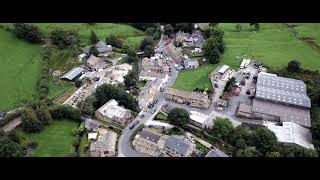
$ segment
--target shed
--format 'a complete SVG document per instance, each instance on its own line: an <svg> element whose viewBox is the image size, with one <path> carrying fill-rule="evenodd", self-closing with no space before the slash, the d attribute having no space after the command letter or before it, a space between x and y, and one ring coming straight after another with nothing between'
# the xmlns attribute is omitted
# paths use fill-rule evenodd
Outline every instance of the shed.
<svg viewBox="0 0 320 180"><path fill-rule="evenodd" d="M62 79L72 81L76 80L78 78L82 75L82 72L84 72L84 69L80 67L76 67L74 68L60 78Z"/></svg>
<svg viewBox="0 0 320 180"><path fill-rule="evenodd" d="M229 66L227 65L223 65L219 70L218 72L221 74L224 74L229 68Z"/></svg>

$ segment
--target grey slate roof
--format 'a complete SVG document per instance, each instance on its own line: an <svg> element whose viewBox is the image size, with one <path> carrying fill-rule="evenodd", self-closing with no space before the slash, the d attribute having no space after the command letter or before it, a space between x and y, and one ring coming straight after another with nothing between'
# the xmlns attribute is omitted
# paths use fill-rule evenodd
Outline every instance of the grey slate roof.
<svg viewBox="0 0 320 180"><path fill-rule="evenodd" d="M62 79L66 79L71 81L75 79L81 75L81 74L84 70L84 69L80 67L76 67L74 68L60 78Z"/></svg>
<svg viewBox="0 0 320 180"><path fill-rule="evenodd" d="M222 151L216 148L212 149L211 149L206 156L207 157L230 157Z"/></svg>
<svg viewBox="0 0 320 180"><path fill-rule="evenodd" d="M96 47L99 53L111 52L112 51L112 47L109 45L108 45L102 41L99 41L96 45Z"/></svg>
<svg viewBox="0 0 320 180"><path fill-rule="evenodd" d="M183 61L183 63L185 67L194 66L199 66L198 61L189 59L187 58L186 57Z"/></svg>
<svg viewBox="0 0 320 180"><path fill-rule="evenodd" d="M89 130L93 130L98 128L98 127L102 124L97 121L87 118L85 120L85 128Z"/></svg>
<svg viewBox="0 0 320 180"><path fill-rule="evenodd" d="M146 139L155 143L157 143L161 137L161 136L158 135L149 131L143 130L145 131L142 131L139 133L140 137Z"/></svg>
<svg viewBox="0 0 320 180"><path fill-rule="evenodd" d="M173 136L169 136L171 137L168 137L165 143L165 147L169 149L172 149L178 152L178 153L183 155L184 156L185 156L187 152L190 147L190 144L186 142L179 138Z"/></svg>
<svg viewBox="0 0 320 180"><path fill-rule="evenodd" d="M306 85L303 81L294 79L275 76L263 73L259 73L257 82L256 99L265 100L283 104L306 108L310 108L311 106L311 101L309 97L307 96L306 91Z"/></svg>

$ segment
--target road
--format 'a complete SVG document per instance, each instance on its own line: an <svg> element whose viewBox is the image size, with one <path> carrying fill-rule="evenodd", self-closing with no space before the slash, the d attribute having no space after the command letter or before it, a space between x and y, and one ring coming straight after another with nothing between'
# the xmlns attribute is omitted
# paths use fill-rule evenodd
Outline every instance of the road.
<svg viewBox="0 0 320 180"><path fill-rule="evenodd" d="M118 146L118 157L142 157L146 156L132 149L132 144L130 140L130 137L135 130L141 125L146 123L147 122L152 120L166 102L165 97L165 91L163 92L159 92L158 95L158 101L154 106L153 108L156 109L156 112L152 114L152 112L151 114L152 109L148 109L147 112L143 111L141 111L137 117L132 121L132 123L122 130L122 133L119 139ZM169 76L168 82L164 85L164 89L173 86L174 83L178 75L178 71L174 68L174 63L170 62L169 64L171 68L172 71L171 76ZM139 120L139 122L134 128L130 130L129 128L136 120ZM159 42L160 47L158 48L162 49L164 45L163 41ZM142 113L144 116L143 118L139 118Z"/></svg>

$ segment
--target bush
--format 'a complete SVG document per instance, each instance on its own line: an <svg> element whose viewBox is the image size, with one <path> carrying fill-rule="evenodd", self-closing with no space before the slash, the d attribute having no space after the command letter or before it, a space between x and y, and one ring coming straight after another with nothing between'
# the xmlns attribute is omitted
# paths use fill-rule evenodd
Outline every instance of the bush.
<svg viewBox="0 0 320 180"><path fill-rule="evenodd" d="M11 139L6 136L1 136L0 139L0 157L20 157L25 155L25 152L22 146L21 146L16 142L12 141Z"/></svg>
<svg viewBox="0 0 320 180"><path fill-rule="evenodd" d="M146 36L143 41L142 41L139 49L143 51L144 50L146 46L150 45L153 46L155 42L154 41L153 37L149 36Z"/></svg>
<svg viewBox="0 0 320 180"><path fill-rule="evenodd" d="M36 114L33 109L29 108L25 108L23 112L21 117L22 121L21 125L23 130L30 133L38 132L42 129L42 125L40 121L38 119Z"/></svg>
<svg viewBox="0 0 320 180"><path fill-rule="evenodd" d="M80 110L71 106L65 105L58 105L53 107L52 106L49 110L50 114L51 114L52 118L56 119L60 119L65 118L71 119L79 121L83 121L81 119L81 115Z"/></svg>
<svg viewBox="0 0 320 180"><path fill-rule="evenodd" d="M76 78L75 82L74 82L76 87L78 88L82 86L83 82L81 80L77 79Z"/></svg>
<svg viewBox="0 0 320 180"><path fill-rule="evenodd" d="M231 136L234 129L234 128L230 120L226 118L216 118L218 119L214 120L214 125L212 129L212 134L216 137L221 139L225 141L228 140Z"/></svg>
<svg viewBox="0 0 320 180"><path fill-rule="evenodd" d="M122 48L123 47L123 43L122 42L118 37L114 35L110 35L110 36L106 38L106 43L113 46L118 48Z"/></svg>
<svg viewBox="0 0 320 180"><path fill-rule="evenodd" d="M288 71L291 72L299 72L301 70L300 65L301 67L301 63L300 62L296 60L293 60L289 62L287 68Z"/></svg>
<svg viewBox="0 0 320 180"><path fill-rule="evenodd" d="M52 120L51 114L50 113L48 109L48 107L44 106L42 106L38 108L37 107L36 111L35 111L39 121L44 125L48 125Z"/></svg>
<svg viewBox="0 0 320 180"><path fill-rule="evenodd" d="M53 31L52 31L50 35L50 39L51 39L53 44L57 45L59 49L62 49L74 46L78 47L80 42L78 37L78 33L77 33L74 31L66 31L61 29L57 29Z"/></svg>
<svg viewBox="0 0 320 180"><path fill-rule="evenodd" d="M168 121L174 125L181 127L182 127L189 123L190 120L188 111L184 109L180 108L176 108L172 109L169 113L167 118L168 120Z"/></svg>
<svg viewBox="0 0 320 180"><path fill-rule="evenodd" d="M14 24L16 36L19 38L24 39L32 43L38 43L42 42L42 34L39 29L35 25L29 24L19 23L15 23L17 24Z"/></svg>

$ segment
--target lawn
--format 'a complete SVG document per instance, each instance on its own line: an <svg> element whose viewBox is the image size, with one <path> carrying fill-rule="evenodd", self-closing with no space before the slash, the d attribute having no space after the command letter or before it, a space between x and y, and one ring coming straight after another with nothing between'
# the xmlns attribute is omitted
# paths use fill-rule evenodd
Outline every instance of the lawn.
<svg viewBox="0 0 320 180"><path fill-rule="evenodd" d="M297 23L295 29L298 33L299 37L308 37L313 38L319 45L320 43L320 23Z"/></svg>
<svg viewBox="0 0 320 180"><path fill-rule="evenodd" d="M54 78L50 78L49 81L49 90L48 97L49 99L53 99L58 97L62 95L70 89L74 87L74 84L70 82L67 81L57 80ZM75 87L74 89L76 89Z"/></svg>
<svg viewBox="0 0 320 180"><path fill-rule="evenodd" d="M36 84L40 74L41 61L40 56L41 47L39 45L31 44L22 40L16 38L14 34L8 31L0 29L0 63L1 61L0 70L0 111L6 111L22 104L28 102L32 101L36 95Z"/></svg>
<svg viewBox="0 0 320 180"><path fill-rule="evenodd" d="M65 157L71 155L75 150L72 144L74 140L74 137L71 132L73 128L78 127L78 123L72 120L64 119L62 120L54 120L51 124L47 126L39 133L34 133L30 134L24 133L22 134L32 141L36 142L38 143L38 147L31 153L31 156L36 157Z"/></svg>
<svg viewBox="0 0 320 180"><path fill-rule="evenodd" d="M320 69L320 54L318 51L307 45L302 41L295 37L293 33L289 31L288 27L284 24L260 23L260 31L255 32L253 31L248 31L250 25L246 24L246 30L242 32L237 32L234 23L222 23L218 26L223 29L225 34L224 37L226 47L225 52L221 60L221 62L229 65L238 68L241 60L236 58L241 56L246 57L253 57L258 59L267 65L274 67L285 67L289 61L295 59L299 60L304 68L313 69ZM320 31L316 31L316 27L305 26L304 29L312 29L312 31L308 31L308 33L312 32L313 34L317 35Z"/></svg>
<svg viewBox="0 0 320 180"><path fill-rule="evenodd" d="M194 143L196 144L196 148L202 151L205 156L206 154L211 150L199 142L197 141Z"/></svg>
<svg viewBox="0 0 320 180"><path fill-rule="evenodd" d="M179 72L179 73L178 77L175 82L174 87L175 88L182 90L191 91L195 89L195 88L199 88L203 89L207 88L209 89L213 87L209 78L209 74L219 65L217 64L205 64L194 70L190 70Z"/></svg>
<svg viewBox="0 0 320 180"><path fill-rule="evenodd" d="M36 25L47 35L49 35L51 31L55 30L55 29L59 28L67 30L74 30L78 32L80 39L81 40L87 44L89 43L90 33L91 35L91 30L95 30L94 31L97 35L99 39L105 41L107 36L114 34L118 36L126 43L131 47L132 47L136 48L144 38L144 32L141 31L131 26L125 24L105 23L97 23L93 25L90 25L86 23L37 23Z"/></svg>

